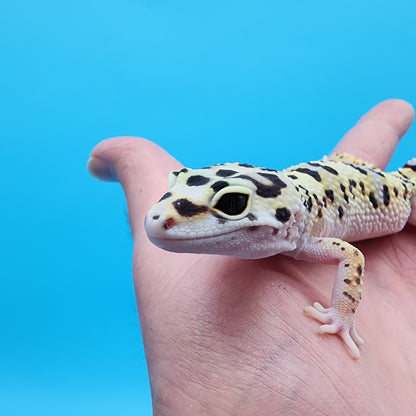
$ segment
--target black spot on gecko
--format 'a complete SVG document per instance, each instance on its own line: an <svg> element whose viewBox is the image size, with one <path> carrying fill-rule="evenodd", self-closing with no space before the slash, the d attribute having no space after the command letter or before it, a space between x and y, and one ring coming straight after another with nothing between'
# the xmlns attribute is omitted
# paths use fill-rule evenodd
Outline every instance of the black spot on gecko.
<svg viewBox="0 0 416 416"><path fill-rule="evenodd" d="M342 207L340 206L338 209L339 220L340 218L341 220L344 214L344 211Z"/></svg>
<svg viewBox="0 0 416 416"><path fill-rule="evenodd" d="M346 202L349 203L349 199L347 194L346 193L346 189L345 187L341 182L340 187L340 188L343 193L343 197Z"/></svg>
<svg viewBox="0 0 416 416"><path fill-rule="evenodd" d="M325 170L334 175L337 176L339 175L338 171L329 166L324 165L320 166Z"/></svg>
<svg viewBox="0 0 416 416"><path fill-rule="evenodd" d="M298 177L294 175L288 175L289 178L297 180L295 179L298 179Z"/></svg>
<svg viewBox="0 0 416 416"><path fill-rule="evenodd" d="M314 193L313 192L313 196L318 206L321 207L323 206L323 203L319 200L318 196Z"/></svg>
<svg viewBox="0 0 416 416"><path fill-rule="evenodd" d="M396 198L398 195L398 190L395 186L393 189L395 196Z"/></svg>
<svg viewBox="0 0 416 416"><path fill-rule="evenodd" d="M238 171L227 169L221 169L216 172L216 174L217 176L222 177L228 177L233 175L239 172L236 172Z"/></svg>
<svg viewBox="0 0 416 416"><path fill-rule="evenodd" d="M360 180L359 185L361 189L362 194L365 195L365 186L363 182L361 181Z"/></svg>
<svg viewBox="0 0 416 416"><path fill-rule="evenodd" d="M254 168L254 166L246 163L239 163L238 165L242 167L250 168Z"/></svg>
<svg viewBox="0 0 416 416"><path fill-rule="evenodd" d="M322 218L323 216L322 209L319 209L318 212L317 216L319 217L317 218Z"/></svg>
<svg viewBox="0 0 416 416"><path fill-rule="evenodd" d="M354 281L359 285L361 283L361 279L359 278L358 278Z"/></svg>
<svg viewBox="0 0 416 416"><path fill-rule="evenodd" d="M207 211L208 211L208 207L206 206L197 205L188 200L184 198L177 200L173 202L173 205L176 210L181 216L186 217L191 217Z"/></svg>
<svg viewBox="0 0 416 416"><path fill-rule="evenodd" d="M321 177L318 171L313 170L306 168L299 168L295 169L295 171L303 173L309 175L316 180L316 181L321 182Z"/></svg>
<svg viewBox="0 0 416 416"><path fill-rule="evenodd" d="M304 190L305 194L308 196L309 196L309 192L308 189L307 189L301 185L298 186L303 190Z"/></svg>
<svg viewBox="0 0 416 416"><path fill-rule="evenodd" d="M378 203L373 193L374 192L370 192L369 197L371 203L374 209L377 209L378 207Z"/></svg>
<svg viewBox="0 0 416 416"><path fill-rule="evenodd" d="M159 202L161 202L161 201L166 199L170 197L171 195L172 197L172 193L170 192L165 193L160 199Z"/></svg>
<svg viewBox="0 0 416 416"><path fill-rule="evenodd" d="M269 180L273 183L277 180L283 183L280 179L276 174L267 173L259 172L258 174L263 177ZM284 184L285 186L287 185L285 184Z"/></svg>
<svg viewBox="0 0 416 416"><path fill-rule="evenodd" d="M217 220L218 224L225 224L226 220L227 219L219 218Z"/></svg>
<svg viewBox="0 0 416 416"><path fill-rule="evenodd" d="M285 207L280 208L276 209L275 218L276 216L277 220L283 223L287 222L290 218L291 214L290 210Z"/></svg>
<svg viewBox="0 0 416 416"><path fill-rule="evenodd" d="M354 199L355 199L355 195L353 191L353 188L355 188L357 184L356 183L355 181L350 179L349 182L349 190L353 198Z"/></svg>
<svg viewBox="0 0 416 416"><path fill-rule="evenodd" d="M228 186L229 184L228 182L224 181L218 181L211 185L211 187L215 193L224 188Z"/></svg>
<svg viewBox="0 0 416 416"><path fill-rule="evenodd" d="M357 268L357 272L360 277L362 274L362 267L360 264Z"/></svg>
<svg viewBox="0 0 416 416"><path fill-rule="evenodd" d="M310 162L309 165L314 166L320 167L330 173L334 175L338 176L338 171L329 166L320 164L315 162Z"/></svg>
<svg viewBox="0 0 416 416"><path fill-rule="evenodd" d="M330 189L326 189L325 192L326 197L333 203L334 201L334 194L333 190Z"/></svg>
<svg viewBox="0 0 416 416"><path fill-rule="evenodd" d="M247 216L247 217L250 221L254 221L258 219L257 218L253 213L249 213Z"/></svg>
<svg viewBox="0 0 416 416"><path fill-rule="evenodd" d="M365 175L367 175L367 171L364 169L356 165L352 164L346 164L357 170L361 173Z"/></svg>
<svg viewBox="0 0 416 416"><path fill-rule="evenodd" d="M281 189L288 186L276 175L267 173L258 173L262 176L269 180L273 185L265 185L261 183L255 179L247 175L239 175L237 178L245 179L250 181L257 187L256 194L264 198L275 198L281 194Z"/></svg>
<svg viewBox="0 0 416 416"><path fill-rule="evenodd" d="M404 188L405 190L403 196L404 200L408 199L407 198L408 193L408 189L406 185L406 183L403 183Z"/></svg>
<svg viewBox="0 0 416 416"><path fill-rule="evenodd" d="M348 267L351 265L349 263L345 263L344 266L344 267Z"/></svg>
<svg viewBox="0 0 416 416"><path fill-rule="evenodd" d="M390 201L390 196L389 189L387 185L383 185L383 202L385 206L388 206Z"/></svg>
<svg viewBox="0 0 416 416"><path fill-rule="evenodd" d="M353 296L348 293L349 292L344 291L343 294L345 296L352 302L355 303L356 301L356 300Z"/></svg>
<svg viewBox="0 0 416 416"><path fill-rule="evenodd" d="M189 186L199 186L207 184L210 180L210 179L201 175L193 175L188 178L186 184Z"/></svg>
<svg viewBox="0 0 416 416"><path fill-rule="evenodd" d="M402 175L404 179L405 177L405 180L409 181L410 178L406 175L399 169L399 171L401 175L401 177Z"/></svg>
<svg viewBox="0 0 416 416"><path fill-rule="evenodd" d="M278 172L274 169L268 168L261 168L262 171L274 172Z"/></svg>
<svg viewBox="0 0 416 416"><path fill-rule="evenodd" d="M307 208L308 212L311 212L313 204L312 200L313 199L309 196L307 200L306 201L305 200L303 205Z"/></svg>
<svg viewBox="0 0 416 416"><path fill-rule="evenodd" d="M351 280L349 279L344 279L344 281L343 279L344 283L349 284L351 283Z"/></svg>

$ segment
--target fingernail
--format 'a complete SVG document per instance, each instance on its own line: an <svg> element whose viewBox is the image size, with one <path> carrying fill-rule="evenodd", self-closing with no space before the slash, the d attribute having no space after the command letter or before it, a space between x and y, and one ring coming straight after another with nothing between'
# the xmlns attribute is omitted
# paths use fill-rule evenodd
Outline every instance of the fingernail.
<svg viewBox="0 0 416 416"><path fill-rule="evenodd" d="M106 161L100 158L91 156L87 163L87 167L91 175L96 178L105 181L118 181L117 175L115 173L111 165Z"/></svg>

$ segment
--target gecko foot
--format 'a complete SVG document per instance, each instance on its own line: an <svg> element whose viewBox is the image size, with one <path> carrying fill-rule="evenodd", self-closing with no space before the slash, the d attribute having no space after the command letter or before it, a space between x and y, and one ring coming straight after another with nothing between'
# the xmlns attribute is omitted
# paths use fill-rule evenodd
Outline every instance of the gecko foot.
<svg viewBox="0 0 416 416"><path fill-rule="evenodd" d="M355 326L355 322L348 323L342 318L337 310L333 307L325 308L316 301L312 306L306 307L304 310L305 313L315 319L324 324L319 327L318 333L322 334L326 333L331 334L338 334L344 341L351 355L354 359L358 359L361 356L357 345L360 345L364 343L363 339L358 334Z"/></svg>

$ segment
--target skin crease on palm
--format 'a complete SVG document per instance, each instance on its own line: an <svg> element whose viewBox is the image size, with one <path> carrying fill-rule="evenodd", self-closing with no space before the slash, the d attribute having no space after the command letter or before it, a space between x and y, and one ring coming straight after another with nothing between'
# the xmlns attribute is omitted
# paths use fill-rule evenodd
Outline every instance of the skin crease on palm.
<svg viewBox="0 0 416 416"><path fill-rule="evenodd" d="M134 241L133 272L139 314L149 373L155 415L414 415L416 399L416 228L408 225L401 233L355 244L366 256L366 275L362 301L356 317L357 327L366 343L360 348L361 358L357 361L352 360L340 338L332 335L317 335L319 324L302 313L303 308L316 301L328 306L336 270L333 266L302 262L281 255L259 260L243 260L222 256L168 253L154 246L147 240L143 222L148 209L166 192L168 172L182 168L180 163L155 144L143 139L124 137L102 141L93 151L89 167L92 174L102 180L119 180L125 192ZM400 100L387 100L374 107L345 136L333 151L350 153L381 168L385 168L399 140L409 127L414 117L414 111L410 104ZM416 151L406 158L416 157Z"/></svg>

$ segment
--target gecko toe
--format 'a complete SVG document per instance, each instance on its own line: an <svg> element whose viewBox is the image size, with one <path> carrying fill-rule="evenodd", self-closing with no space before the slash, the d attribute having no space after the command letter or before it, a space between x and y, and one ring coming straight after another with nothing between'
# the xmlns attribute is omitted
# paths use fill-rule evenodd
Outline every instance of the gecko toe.
<svg viewBox="0 0 416 416"><path fill-rule="evenodd" d="M343 340L353 359L359 359L360 354L358 346L364 343L363 339L358 334L354 322L350 323L344 321L339 315L335 308L325 308L319 303L315 302L312 306L306 307L304 310L305 313L323 324L319 327L318 332L320 334L338 334Z"/></svg>

